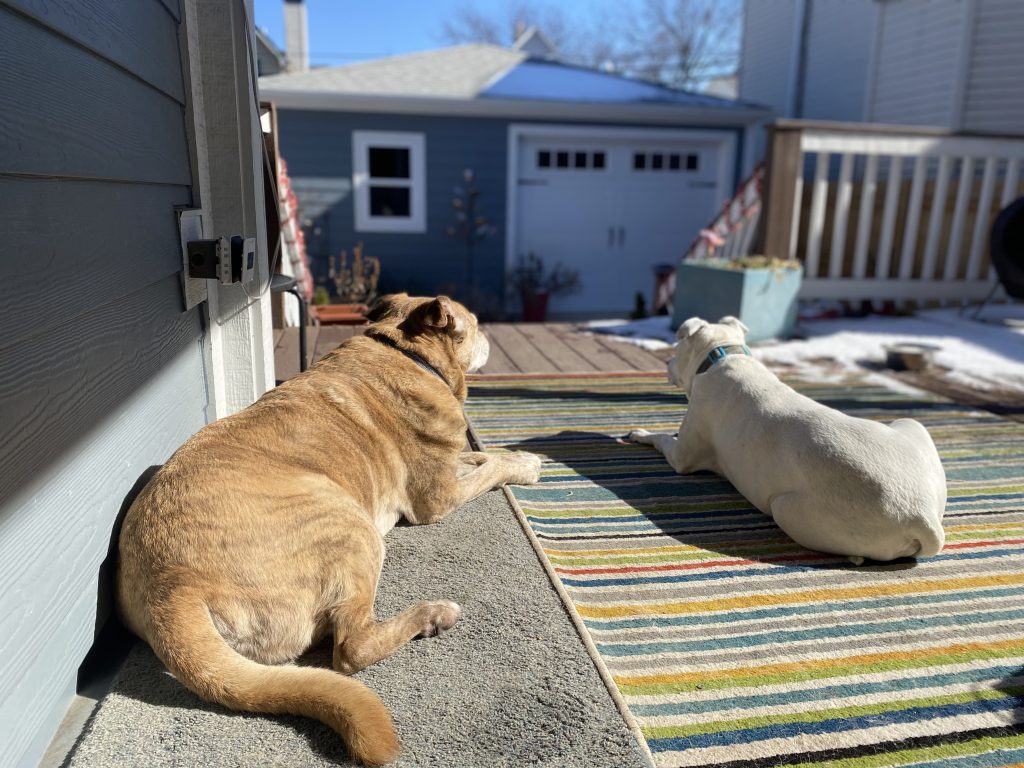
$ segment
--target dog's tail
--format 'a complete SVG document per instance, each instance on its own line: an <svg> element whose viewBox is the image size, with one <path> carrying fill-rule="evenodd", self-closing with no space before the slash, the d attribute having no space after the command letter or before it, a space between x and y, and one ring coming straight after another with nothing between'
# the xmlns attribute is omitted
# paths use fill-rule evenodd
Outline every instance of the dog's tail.
<svg viewBox="0 0 1024 768"><path fill-rule="evenodd" d="M151 607L149 641L155 652L180 681L203 699L237 710L263 713L300 715L315 718L337 731L344 740L353 759L364 764L379 765L395 760L399 752L399 742L390 714L380 699L361 682L324 668L263 665L244 657L231 648L216 629L203 596L188 588L180 588L171 592L162 604Z"/></svg>

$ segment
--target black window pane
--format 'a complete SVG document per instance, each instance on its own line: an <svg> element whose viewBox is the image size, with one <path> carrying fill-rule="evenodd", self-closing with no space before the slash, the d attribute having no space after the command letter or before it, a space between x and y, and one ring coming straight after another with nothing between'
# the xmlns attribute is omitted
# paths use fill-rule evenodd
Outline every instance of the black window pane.
<svg viewBox="0 0 1024 768"><path fill-rule="evenodd" d="M549 168L551 164L551 155L550 151L543 150L545 151L538 151L537 156L537 163L538 167L545 168Z"/></svg>
<svg viewBox="0 0 1024 768"><path fill-rule="evenodd" d="M594 152L592 158L592 167L596 169L603 169L605 166L605 152Z"/></svg>
<svg viewBox="0 0 1024 768"><path fill-rule="evenodd" d="M403 217L408 218L411 214L411 190L406 187L388 187L370 186L370 215L376 217Z"/></svg>
<svg viewBox="0 0 1024 768"><path fill-rule="evenodd" d="M566 151L559 151L556 156L558 168L569 168L569 153Z"/></svg>
<svg viewBox="0 0 1024 768"><path fill-rule="evenodd" d="M587 168L587 152L576 152L574 158L574 168Z"/></svg>
<svg viewBox="0 0 1024 768"><path fill-rule="evenodd" d="M699 156L696 154L688 154L686 157L686 170L698 170L699 162Z"/></svg>
<svg viewBox="0 0 1024 768"><path fill-rule="evenodd" d="M369 169L371 178L410 178L410 150L405 148L371 147L369 151Z"/></svg>
<svg viewBox="0 0 1024 768"><path fill-rule="evenodd" d="M633 168L636 170L643 170L646 166L646 155L643 153L635 153L633 159Z"/></svg>
<svg viewBox="0 0 1024 768"><path fill-rule="evenodd" d="M664 158L663 154L659 153L654 153L651 157L651 168L655 170L660 170L663 168Z"/></svg>
<svg viewBox="0 0 1024 768"><path fill-rule="evenodd" d="M679 154L674 153L669 156L669 170L679 170L680 166L681 158Z"/></svg>

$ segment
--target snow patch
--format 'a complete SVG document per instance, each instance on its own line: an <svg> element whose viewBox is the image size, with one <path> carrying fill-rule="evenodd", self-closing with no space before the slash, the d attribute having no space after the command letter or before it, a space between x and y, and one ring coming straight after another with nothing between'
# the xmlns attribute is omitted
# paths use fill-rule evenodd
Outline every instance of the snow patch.
<svg viewBox="0 0 1024 768"><path fill-rule="evenodd" d="M877 369L885 364L887 346L899 343L918 343L938 346L933 359L936 366L947 369L950 379L977 389L1012 389L1024 392L1024 307L1017 305L988 306L983 315L985 322L973 320L950 309L924 311L910 317L869 316L860 318L819 319L803 321L799 326L806 339L760 343L751 347L754 356L773 368L783 368L805 378L828 382L840 380L853 372L863 373L865 369ZM590 330L650 349L666 348L676 341L668 317L655 317L636 321L603 320L589 324ZM894 386L891 377L877 376L889 386Z"/></svg>

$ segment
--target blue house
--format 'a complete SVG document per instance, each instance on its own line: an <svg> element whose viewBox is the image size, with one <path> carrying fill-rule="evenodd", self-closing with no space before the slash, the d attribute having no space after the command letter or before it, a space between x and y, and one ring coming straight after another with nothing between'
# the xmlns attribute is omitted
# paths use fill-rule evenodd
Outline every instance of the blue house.
<svg viewBox="0 0 1024 768"><path fill-rule="evenodd" d="M637 291L651 297L654 264L676 261L720 207L751 162L750 146L768 111L754 105L673 89L552 60L541 36L533 34L515 48L470 44L342 66L287 73L260 78L261 97L277 104L281 156L286 160L303 215L309 252L319 276L325 273L328 256L363 241L366 252L382 261L381 289L431 293L464 289L471 278L475 295L505 302L505 275L520 257L533 252L550 267L558 262L581 273L581 291L553 300L552 313L566 318L624 313L632 308ZM492 233L476 245L469 265L464 242L448 235L455 218L452 190L463 185L464 169L472 169L479 193L477 210L489 223Z"/></svg>

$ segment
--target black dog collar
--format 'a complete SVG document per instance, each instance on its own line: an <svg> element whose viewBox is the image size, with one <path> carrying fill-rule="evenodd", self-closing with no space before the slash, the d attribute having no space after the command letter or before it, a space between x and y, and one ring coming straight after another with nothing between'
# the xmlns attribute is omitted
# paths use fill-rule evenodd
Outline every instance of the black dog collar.
<svg viewBox="0 0 1024 768"><path fill-rule="evenodd" d="M390 338L382 335L375 334L371 338L402 353L420 367L440 379L450 390L451 387L446 378L432 365L422 357L414 352L400 347Z"/></svg>
<svg viewBox="0 0 1024 768"><path fill-rule="evenodd" d="M751 356L749 348L744 344L740 345L729 345L716 347L712 349L696 371L697 375L703 373L731 354L739 354L747 356Z"/></svg>

